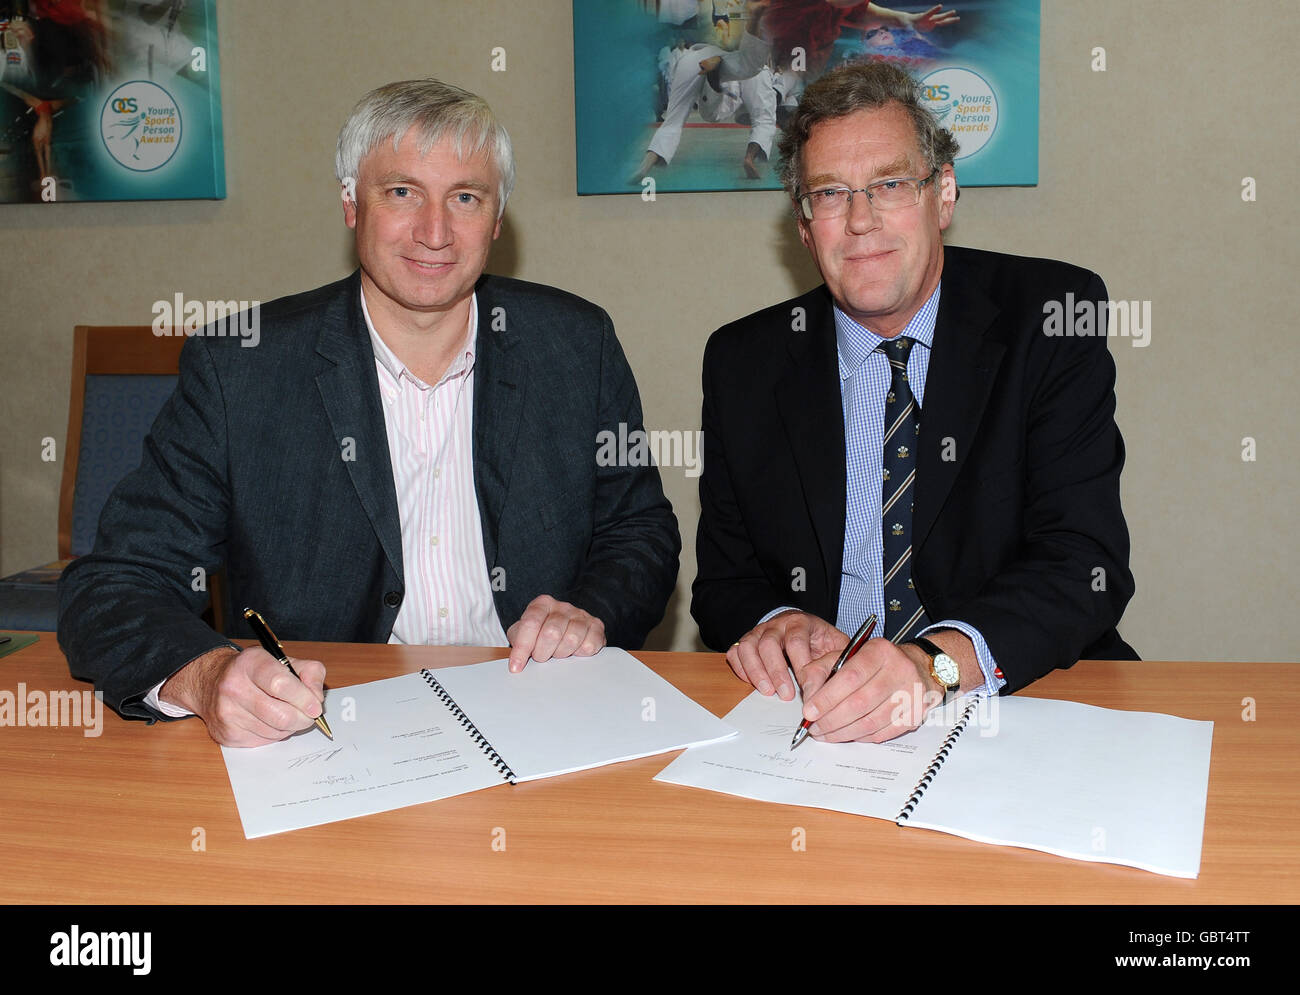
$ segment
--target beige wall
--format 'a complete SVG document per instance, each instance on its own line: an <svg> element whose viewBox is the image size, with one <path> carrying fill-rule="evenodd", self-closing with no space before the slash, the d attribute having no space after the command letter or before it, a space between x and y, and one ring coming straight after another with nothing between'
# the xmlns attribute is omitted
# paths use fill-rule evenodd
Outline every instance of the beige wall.
<svg viewBox="0 0 1300 995"><path fill-rule="evenodd" d="M564 0L395 0L358 6L325 0L223 0L219 7L228 197L224 202L0 206L0 342L3 431L0 437L0 575L54 558L60 465L40 461L40 439L65 437L71 329L75 323L148 323L159 297L269 299L337 279L354 265L332 172L332 145L344 116L361 93L391 79L437 74L485 95L513 134L520 176L492 270L573 290L609 309L640 382L648 428L698 429L700 360L706 336L719 324L812 286L817 278L793 239L781 193L676 194L658 197L575 197L571 4ZM1152 301L1151 345L1111 339L1118 370L1119 420L1130 451L1123 485L1138 591L1120 629L1145 657L1160 659L1297 660L1295 536L1300 529L1297 427L1295 104L1289 70L1300 27L1300 5L1248 0L1226 7L1208 0L1043 3L1039 187L1026 189L967 189L949 242L1070 260L1101 272L1113 298ZM670 467L663 476L686 537L679 592L651 646L690 649L698 639L688 609L698 502L694 482ZM1244 203L1239 191L1246 175L1258 183L1258 203ZM1107 72L1089 70L1093 46L1106 48ZM506 48L507 71L491 72L491 49ZM1257 440L1257 461L1240 458L1246 435Z"/></svg>

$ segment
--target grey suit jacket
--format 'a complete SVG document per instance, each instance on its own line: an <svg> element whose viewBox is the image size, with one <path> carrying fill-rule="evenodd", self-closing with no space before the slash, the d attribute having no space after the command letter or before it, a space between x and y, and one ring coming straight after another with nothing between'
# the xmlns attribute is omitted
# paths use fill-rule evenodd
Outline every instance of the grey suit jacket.
<svg viewBox="0 0 1300 995"><path fill-rule="evenodd" d="M105 505L93 553L73 561L61 578L58 638L74 677L93 680L107 702L126 717L157 718L141 698L187 662L228 642L198 618L208 594L197 581L225 564L233 606L262 609L282 640L386 642L404 597L400 523L372 345L361 313L359 272L344 280L261 307L259 345L245 348L238 338L195 336L182 350L179 385L150 430L140 467L123 479ZM656 467L599 466L596 459L598 432L641 429L642 413L636 384L604 310L554 288L486 275L476 285L479 312L473 415L474 477L496 607L506 629L540 593L571 602L603 620L609 644L636 649L663 615L678 570L679 532ZM252 638L240 617L231 635Z"/></svg>

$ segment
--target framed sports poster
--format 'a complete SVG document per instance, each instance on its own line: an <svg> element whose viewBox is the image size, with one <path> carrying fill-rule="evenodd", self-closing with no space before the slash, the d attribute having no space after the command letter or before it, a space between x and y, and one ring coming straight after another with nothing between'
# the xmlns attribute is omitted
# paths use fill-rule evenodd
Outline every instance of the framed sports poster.
<svg viewBox="0 0 1300 995"><path fill-rule="evenodd" d="M223 198L225 191L215 0L0 0L0 203Z"/></svg>
<svg viewBox="0 0 1300 995"><path fill-rule="evenodd" d="M658 192L780 188L776 168L781 130L807 85L844 62L888 61L905 67L919 84L924 101L961 144L955 167L962 186L1032 185L1037 184L1039 0L978 0L954 5L856 3L851 0L574 0L575 89L578 194L641 193L649 176Z"/></svg>

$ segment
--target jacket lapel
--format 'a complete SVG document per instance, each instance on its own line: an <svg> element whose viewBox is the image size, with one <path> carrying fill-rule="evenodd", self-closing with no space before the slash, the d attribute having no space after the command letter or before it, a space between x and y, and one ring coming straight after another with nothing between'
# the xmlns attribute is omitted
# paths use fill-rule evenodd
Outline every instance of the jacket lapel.
<svg viewBox="0 0 1300 995"><path fill-rule="evenodd" d="M803 299L808 302L807 331L789 333L788 345L790 368L777 383L775 400L799 474L798 484L801 488L818 542L833 608L837 606L841 578L846 506L845 439L834 321L828 292L824 286Z"/></svg>
<svg viewBox="0 0 1300 995"><path fill-rule="evenodd" d="M930 362L926 377L920 436L912 542L915 548L923 544L947 499L977 433L1006 346L998 337L993 323L1001 311L947 249ZM944 459L945 450L955 450L953 459Z"/></svg>
<svg viewBox="0 0 1300 995"><path fill-rule="evenodd" d="M351 439L353 459L345 459L345 465L362 506L370 520L388 560L399 577L404 576L399 515L372 344L361 311L359 271L345 282L346 290L323 314L316 352L333 365L316 376L319 393L335 437L341 446L340 457L346 457L346 440Z"/></svg>
<svg viewBox="0 0 1300 995"><path fill-rule="evenodd" d="M496 563L501 515L507 501L526 380L526 361L517 347L522 340L515 323L521 319L517 313L511 313L497 293L491 277L483 276L476 287L478 311L472 426L474 477L482 524L486 560L490 570Z"/></svg>

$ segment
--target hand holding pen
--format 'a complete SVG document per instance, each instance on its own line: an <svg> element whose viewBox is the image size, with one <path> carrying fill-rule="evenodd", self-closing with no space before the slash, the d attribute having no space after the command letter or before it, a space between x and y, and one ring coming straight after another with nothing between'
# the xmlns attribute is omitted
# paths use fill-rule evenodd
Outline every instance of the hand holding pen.
<svg viewBox="0 0 1300 995"><path fill-rule="evenodd" d="M222 645L192 660L164 682L158 693L160 702L180 708L201 718L214 742L231 747L255 747L279 741L310 727L322 710L326 669L321 661L296 659L292 673L275 655L257 645L241 650Z"/></svg>
<svg viewBox="0 0 1300 995"><path fill-rule="evenodd" d="M258 612L251 608L246 608L243 614L265 651L278 660L296 680L301 680L283 648L272 632L269 626ZM332 740L332 732L324 716L323 703L322 701L320 714L314 717L314 723L324 734Z"/></svg>
<svg viewBox="0 0 1300 995"><path fill-rule="evenodd" d="M866 619L843 649L827 676L827 681L834 677L851 657L858 652L870 637L878 617L873 613ZM796 730L791 744L790 749L797 747L809 734L809 728L812 724L811 720L805 718Z"/></svg>

